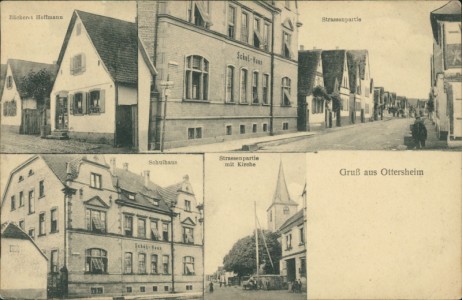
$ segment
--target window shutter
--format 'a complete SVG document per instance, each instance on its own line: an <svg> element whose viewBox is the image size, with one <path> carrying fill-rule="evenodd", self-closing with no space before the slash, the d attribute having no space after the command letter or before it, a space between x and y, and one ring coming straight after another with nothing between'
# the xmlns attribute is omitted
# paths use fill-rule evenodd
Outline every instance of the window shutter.
<svg viewBox="0 0 462 300"><path fill-rule="evenodd" d="M105 90L103 89L101 90L100 91L100 112L103 113L105 112Z"/></svg>
<svg viewBox="0 0 462 300"><path fill-rule="evenodd" d="M85 53L82 53L81 56L82 65L81 66L81 72L84 72L86 69L86 58Z"/></svg>
<svg viewBox="0 0 462 300"><path fill-rule="evenodd" d="M87 112L87 103L88 105L87 98L88 100L87 94L89 93L83 92L82 93L82 114L86 114Z"/></svg>
<svg viewBox="0 0 462 300"><path fill-rule="evenodd" d="M70 114L73 115L74 115L74 112L75 104L73 100L74 100L73 98L73 94L69 94L68 98L69 100L69 104ZM59 96L56 97L56 102L60 101L59 100Z"/></svg>

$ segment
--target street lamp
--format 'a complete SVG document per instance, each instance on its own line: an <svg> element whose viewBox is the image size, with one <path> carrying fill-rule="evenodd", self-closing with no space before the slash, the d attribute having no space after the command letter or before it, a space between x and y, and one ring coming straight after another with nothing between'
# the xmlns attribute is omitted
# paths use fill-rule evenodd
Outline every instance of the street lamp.
<svg viewBox="0 0 462 300"><path fill-rule="evenodd" d="M166 116L167 108L167 102L170 91L169 87L174 87L174 83L173 81L169 81L169 67L171 66L175 66L175 67L179 65L177 62L173 61L169 61L167 65L167 81L162 81L160 82L160 86L164 87L164 103L163 108L162 127L161 136L160 151L162 152L164 151L165 131Z"/></svg>

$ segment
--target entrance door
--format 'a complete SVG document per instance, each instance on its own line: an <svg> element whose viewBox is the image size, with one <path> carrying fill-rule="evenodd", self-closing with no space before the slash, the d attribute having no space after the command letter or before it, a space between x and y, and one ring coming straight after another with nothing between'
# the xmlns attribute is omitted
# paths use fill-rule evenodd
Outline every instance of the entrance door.
<svg viewBox="0 0 462 300"><path fill-rule="evenodd" d="M134 146L134 128L135 130L134 121L134 116L135 106L127 105L118 105L116 113L116 146L125 147L130 147Z"/></svg>
<svg viewBox="0 0 462 300"><path fill-rule="evenodd" d="M296 265L295 258L291 259L286 260L287 278L288 282L291 282L296 280Z"/></svg>
<svg viewBox="0 0 462 300"><path fill-rule="evenodd" d="M57 130L67 130L68 128L68 98L66 97L58 97L56 103L56 105L55 126Z"/></svg>

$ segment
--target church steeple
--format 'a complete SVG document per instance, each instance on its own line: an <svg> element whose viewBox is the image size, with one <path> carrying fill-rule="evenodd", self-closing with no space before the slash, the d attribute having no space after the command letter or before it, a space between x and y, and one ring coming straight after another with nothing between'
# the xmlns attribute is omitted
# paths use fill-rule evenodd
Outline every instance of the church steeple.
<svg viewBox="0 0 462 300"><path fill-rule="evenodd" d="M296 213L297 209L298 203L292 200L288 191L287 184L285 178L282 161L281 160L279 167L278 175L277 179L276 186L271 205L267 210L268 226L268 230L273 231L277 231L282 224L291 216Z"/></svg>

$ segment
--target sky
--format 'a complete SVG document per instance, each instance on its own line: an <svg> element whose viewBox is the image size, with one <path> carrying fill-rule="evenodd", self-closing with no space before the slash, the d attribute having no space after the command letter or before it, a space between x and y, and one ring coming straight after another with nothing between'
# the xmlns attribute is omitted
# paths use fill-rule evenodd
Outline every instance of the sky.
<svg viewBox="0 0 462 300"><path fill-rule="evenodd" d="M449 1L299 1L299 20L304 24L299 30L299 45L304 45L305 50L316 48L325 50L336 49L367 49L369 52L370 70L375 86L381 86L388 90L409 98L428 98L430 87L430 57L432 53L433 38L430 23L430 12L446 4ZM338 22L322 22L322 17L339 18L352 18L359 17L361 22L342 23Z"/></svg>
<svg viewBox="0 0 462 300"><path fill-rule="evenodd" d="M302 200L301 195L305 184L306 172L305 154L258 154L259 160L256 167L249 168L241 167L224 167L224 161L219 160L220 154L207 154L205 159L205 180L206 184L204 193L205 215L204 219L205 229L205 274L211 274L216 271L218 266L222 266L224 257L229 251L237 240L253 233L255 227L254 210L254 202L256 202L257 216L262 229L267 229L266 209L270 206L276 186L280 160L282 160L286 181L291 198L299 203L298 209L302 208ZM236 154L224 154L230 156L236 156Z"/></svg>
<svg viewBox="0 0 462 300"><path fill-rule="evenodd" d="M183 181L183 175L189 175L189 179L196 197L196 202L203 203L203 159L202 155L166 155L159 154L117 155L104 155L105 161L109 164L111 158L116 158L116 167L121 169L126 161L129 165L129 170L136 174L140 174L145 170L150 170L150 177L151 181L163 187ZM2 195L10 173L13 169L33 155L14 155L2 154L0 158L1 169L0 178L0 193ZM178 161L176 165L150 165L148 161L172 160ZM86 154L89 156L92 154Z"/></svg>
<svg viewBox="0 0 462 300"><path fill-rule="evenodd" d="M52 63L57 60L72 14L75 9L128 21L135 22L136 14L136 1L1 1L1 63L5 64L8 58L22 59L46 63ZM63 20L36 20L35 15L63 16ZM10 15L34 16L34 20L16 20L10 19Z"/></svg>

